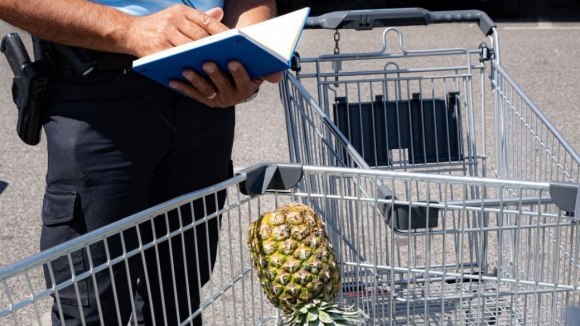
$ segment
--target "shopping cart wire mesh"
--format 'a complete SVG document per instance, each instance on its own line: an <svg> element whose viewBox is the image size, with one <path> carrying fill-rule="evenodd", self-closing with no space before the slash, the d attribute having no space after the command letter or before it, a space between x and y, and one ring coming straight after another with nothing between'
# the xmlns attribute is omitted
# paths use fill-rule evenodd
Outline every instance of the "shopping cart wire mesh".
<svg viewBox="0 0 580 326"><path fill-rule="evenodd" d="M338 300L341 305L362 310L367 325L418 324L503 325L536 325L562 322L567 306L580 304L580 238L577 219L555 206L550 199L550 184L479 178L452 177L401 172L292 165L262 165L242 172L238 176L214 187L183 196L135 215L1 270L0 319L4 325L27 325L41 322L54 296L64 289L73 287L78 296L84 281L91 285L103 274L111 275L131 259L145 259L144 252L160 250L162 244L171 244L169 253L176 254L182 244L181 237L187 233L197 234L219 216L220 240L211 280L203 287L189 285L203 294L198 309L194 303L181 324L186 325L197 315L203 315L206 325L278 325L280 315L267 301L253 271L245 243L249 223L263 213L288 202L301 201L316 209L324 221L342 266L343 284ZM215 200L216 192L226 188L229 194L223 209L207 214L147 241L140 241L136 248L128 248L102 263L92 262L90 254L95 245L107 243L120 235L122 243L131 243L123 234L142 230L158 216L165 221L180 210L189 209L194 202ZM34 275L61 257L67 257L81 250L89 257L90 268L79 273L71 263L71 278L47 289L30 281ZM392 228L384 217L385 206L394 213L396 205L412 207L436 208L437 225L405 230ZM472 186L495 197L494 201L447 201L451 192L467 199ZM397 198L385 199L376 184L388 184ZM414 194L405 195L404 188L428 188L416 199ZM296 184L287 192L280 189ZM171 279L155 281L172 283ZM487 246L498 250L484 250Z"/></svg>

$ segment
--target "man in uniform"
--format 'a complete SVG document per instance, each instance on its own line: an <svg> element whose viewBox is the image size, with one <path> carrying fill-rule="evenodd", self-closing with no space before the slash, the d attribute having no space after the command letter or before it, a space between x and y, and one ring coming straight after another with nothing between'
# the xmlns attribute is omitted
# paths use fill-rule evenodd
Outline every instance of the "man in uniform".
<svg viewBox="0 0 580 326"><path fill-rule="evenodd" d="M54 71L48 90L49 99L43 117L48 153L46 188L42 212L41 250L46 249L183 194L221 182L232 175L231 156L234 132L234 105L253 97L263 81L280 82L281 73L251 80L240 62L229 62L231 77L210 61L203 65L208 78L188 69L182 75L190 82L175 81L170 84L177 92L130 71L134 59L227 30L253 24L275 16L275 0L0 0L0 19L29 32L34 38L35 56L49 62ZM58 291L52 310L52 324L57 325L127 325L131 317L141 325L177 325L195 313L200 303L200 289L209 279L216 255L219 229L217 217L189 231L165 241L146 251L95 275ZM77 275L117 257L142 243L147 243L215 211L225 202L225 192L219 192L216 196L197 200L192 207L184 207L180 213L157 217L153 222L124 232L122 236L111 237L85 250L71 253L71 265L67 257L61 257L45 268L46 284L50 287L70 279L72 274ZM97 64L95 70L87 76L81 76L62 53L55 50L55 44L71 46L74 52L86 51ZM201 316L197 316L192 324L202 325Z"/></svg>

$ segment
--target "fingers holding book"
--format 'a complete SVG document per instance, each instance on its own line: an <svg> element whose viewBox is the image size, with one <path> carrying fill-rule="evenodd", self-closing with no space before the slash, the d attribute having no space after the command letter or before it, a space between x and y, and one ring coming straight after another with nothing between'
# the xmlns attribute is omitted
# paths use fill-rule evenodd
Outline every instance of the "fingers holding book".
<svg viewBox="0 0 580 326"><path fill-rule="evenodd" d="M228 63L229 75L212 62L206 62L203 66L204 71L208 75L208 79L193 70L189 69L184 70L183 75L189 83L177 80L170 81L170 86L178 90L192 98L211 107L221 108L228 107L244 102L255 97L260 86L264 81L275 82L279 82L282 78L281 73L270 75L252 80L245 69L242 64L236 61Z"/></svg>

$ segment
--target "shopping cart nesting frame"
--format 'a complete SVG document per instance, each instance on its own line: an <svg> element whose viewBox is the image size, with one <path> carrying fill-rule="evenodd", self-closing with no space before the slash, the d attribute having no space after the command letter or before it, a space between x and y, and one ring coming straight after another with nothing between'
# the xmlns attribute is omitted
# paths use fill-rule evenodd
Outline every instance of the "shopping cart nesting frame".
<svg viewBox="0 0 580 326"><path fill-rule="evenodd" d="M579 260L580 242L577 222L573 214L576 204L577 186L569 182L546 183L546 166L555 166L559 173L548 174L557 180L576 181L578 170L567 166L577 163L576 155L553 127L548 126L545 132L553 136L552 144L562 145L565 160L550 153L550 165L541 159L536 168L524 171L542 172L534 181L481 179L481 156L467 150L461 152L467 164L456 170L457 161L416 164L417 160L407 166L411 173L370 169L365 159L341 132L339 128L303 87L302 82L288 74L281 91L288 111L299 109L302 116L288 120L290 144L310 149L291 153L293 160L323 165L358 166L364 169L349 169L319 166L268 165L244 171L234 178L210 188L180 197L25 260L0 270L0 319L3 323L25 325L41 322L51 295L64 287L74 287L78 294L78 285L144 252L205 224L219 215L223 215L217 263L210 283L202 289L203 297L200 309L191 309L183 324L187 325L194 316L203 314L208 325L275 325L280 323L279 313L271 308L252 272L249 256L245 251L245 236L249 222L261 213L293 200L303 201L316 209L325 221L343 267L343 288L338 299L341 304L362 310L367 325L416 324L495 325L508 324L562 324L565 306L579 303ZM230 191L225 207L218 212L207 212L196 221L130 250L82 273L76 273L71 266L71 279L46 290L34 281L44 266L58 257L67 257L80 250L89 253L91 246L148 223L158 216L166 220L180 209L189 207L194 200L216 200L216 193L224 188ZM488 20L478 12L462 13L433 13L415 9L409 11L391 11L395 18L406 17L405 23L427 23L447 17L451 20ZM516 179L525 179L514 166L512 153L501 146L499 161L508 163L500 176ZM406 213L407 227L388 221L399 209ZM553 152L543 140L543 133L535 132L533 137L544 151ZM292 121L299 121L306 131L298 139L292 129ZM528 99L519 97L534 112L520 115L527 116L537 111ZM508 75L502 76L493 85L511 82ZM509 96L520 96L521 92L514 83ZM562 197L567 196L563 207L554 204L554 199ZM299 183L289 192L275 191L290 187L295 182ZM414 220L424 214L425 225ZM497 254L487 248L493 245L498 247ZM494 30L490 24L484 23L484 29ZM505 100L505 90L496 96ZM428 224L435 214L436 225ZM434 174L423 174L416 171L438 172Z"/></svg>

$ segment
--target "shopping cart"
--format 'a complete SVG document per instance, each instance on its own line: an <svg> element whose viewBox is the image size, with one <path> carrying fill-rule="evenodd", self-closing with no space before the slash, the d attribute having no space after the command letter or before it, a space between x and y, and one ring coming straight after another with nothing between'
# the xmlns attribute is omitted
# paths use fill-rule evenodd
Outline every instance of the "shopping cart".
<svg viewBox="0 0 580 326"><path fill-rule="evenodd" d="M267 301L252 269L246 236L250 221L280 205L299 200L318 210L334 240L334 246L342 266L343 284L337 300L340 305L361 311L367 325L517 325L564 324L566 306L580 304L580 242L579 223L572 213L561 209L553 203L552 197L569 195L574 206L577 202L578 184L563 189L556 184L378 170L311 166L296 164L263 164L240 172L233 178L217 185L169 201L0 270L0 324L5 325L47 325L44 316L56 295L64 288L74 288L77 294L83 283L123 267L131 259L145 259L143 253L166 243L180 244L180 237L187 233L197 234L220 216L220 236L216 262L210 282L202 288L199 308L192 307L181 325L188 325L195 316L202 314L206 325L280 325L280 315ZM139 246L115 255L102 264L90 264L86 271L77 273L70 259L71 278L46 289L44 284L35 284L34 278L59 257L68 257L82 250L90 257L91 249L132 231L146 229L158 215L167 221L176 212L191 209L194 201L216 202L218 192L225 189L229 194L224 207L216 212L209 212L171 232L157 235L151 241L140 241ZM397 232L385 221L386 211L412 210L418 208L436 216L439 223L410 236L403 231ZM495 200L450 200L451 194L467 198L475 187ZM401 189L426 189L423 194L427 199L443 197L445 201L416 201ZM384 199L381 190L371 187L378 184L388 185L400 197ZM490 271L470 262L485 261ZM495 250L485 250L478 244L486 243ZM57 300L59 312L63 303ZM199 269L186 272L199 274Z"/></svg>
<svg viewBox="0 0 580 326"><path fill-rule="evenodd" d="M74 289L78 306L82 306L81 289L95 285L98 278L125 267L131 259L144 259L144 253L168 244L171 254L186 252L181 237L219 224L219 242L211 279L205 286L174 284L201 292L199 307L191 301L182 325L187 325L200 314L207 325L281 325L280 313L268 303L252 269L246 235L251 220L286 203L300 200L313 208L322 216L342 267L343 283L337 301L343 307L360 310L367 325L564 325L568 306L580 306L580 223L574 212L579 211L578 155L500 67L497 31L489 18L480 12L438 13L415 9L400 10L344 13L310 19L308 25L332 28L388 26L453 21L476 21L492 43L474 49L405 50L400 29L388 28L385 33L399 35L401 53L380 52L361 54L334 53L312 59L295 59L295 68L302 67L296 75L287 74L280 90L287 115L292 164L265 164L240 171L234 178L148 209L0 270L0 325L51 325L45 319L55 296L60 320L64 319L59 294L63 289ZM179 227L149 239L137 235L138 246L124 246L121 253L109 252L108 242L129 241L124 235L138 234L159 219L168 224L170 219L179 219ZM207 210L193 221L183 222L181 213L192 209L193 203L217 203L220 191L227 190L226 204L217 211ZM41 277L45 268L51 276L51 262L69 261L70 279L47 287ZM463 60L462 64L451 61L446 68L423 65L431 55ZM96 264L90 257L94 247L107 248L108 261ZM81 253L87 257L87 267L79 271L70 257ZM486 66L490 64L492 93L473 85L487 82ZM377 62L380 69L349 70L349 65L366 64ZM491 179L487 174L488 160L495 162ZM184 273L199 275L201 267ZM115 300L116 314L120 316L119 303ZM185 260L199 258L197 251ZM402 62L417 64L416 68L405 66Z"/></svg>
<svg viewBox="0 0 580 326"><path fill-rule="evenodd" d="M580 157L577 153L501 66L498 32L493 21L481 11L430 12L422 9L407 9L336 12L308 19L307 28L333 30L331 53L305 58L295 55L293 73L287 71L280 92L285 111L291 161L312 165L426 173L449 177L494 177L498 179L541 182L560 181L563 187L579 181ZM373 198L373 192L378 188L380 198L406 198L417 202L412 205L393 205L383 211L384 222L392 228L397 255L385 257L384 265L402 268L430 265L430 269L465 271L468 267L471 277L489 275L536 281L542 268L546 276L558 271L521 264L530 258L521 249L524 239L514 233L500 240L490 229L504 223L517 227L521 222L516 216L503 220L494 220L486 213L470 210L474 206L500 207L508 202L535 205L536 195L519 197L519 188L506 187L499 193L466 182L463 191L433 191L434 184L402 184L359 183L351 179L362 197ZM499 295L491 301L480 300L478 305L469 300L465 320L443 318L448 300L441 300L443 292L463 298L466 291L476 296L518 290L517 281L504 288L477 278L477 286L469 279L446 280L426 277L413 280L407 278L397 287L413 303L392 313L405 324L538 324L563 323L560 305L575 304L580 300L577 293L573 297L543 296L508 299ZM457 40L459 47L423 49L416 40L414 51L406 48L402 26L425 25L452 22L476 22L483 35L478 38ZM441 249L441 242L428 242L439 232L462 235L454 238L454 252L445 252L436 263L426 261L424 252ZM448 216L436 208L437 202L466 207L465 216ZM574 276L569 280L578 283L578 261L573 259ZM334 207L326 205L319 212L334 215ZM545 255L545 264L553 264L554 253ZM506 262L499 268L495 255L501 255ZM465 227L486 230L481 232L465 232ZM552 231L543 230L544 236L554 239ZM498 311L512 311L498 320ZM411 34L423 36L417 29L409 29ZM425 294L426 285L437 291ZM311 185L318 193L328 190ZM333 240L338 243L343 235L338 233ZM535 209L521 206L522 212ZM536 245L526 238L526 246ZM562 201L570 205L573 201L568 198ZM489 306L496 312L489 316ZM448 307L453 311L458 307L454 305ZM373 31L381 26L380 34Z"/></svg>

